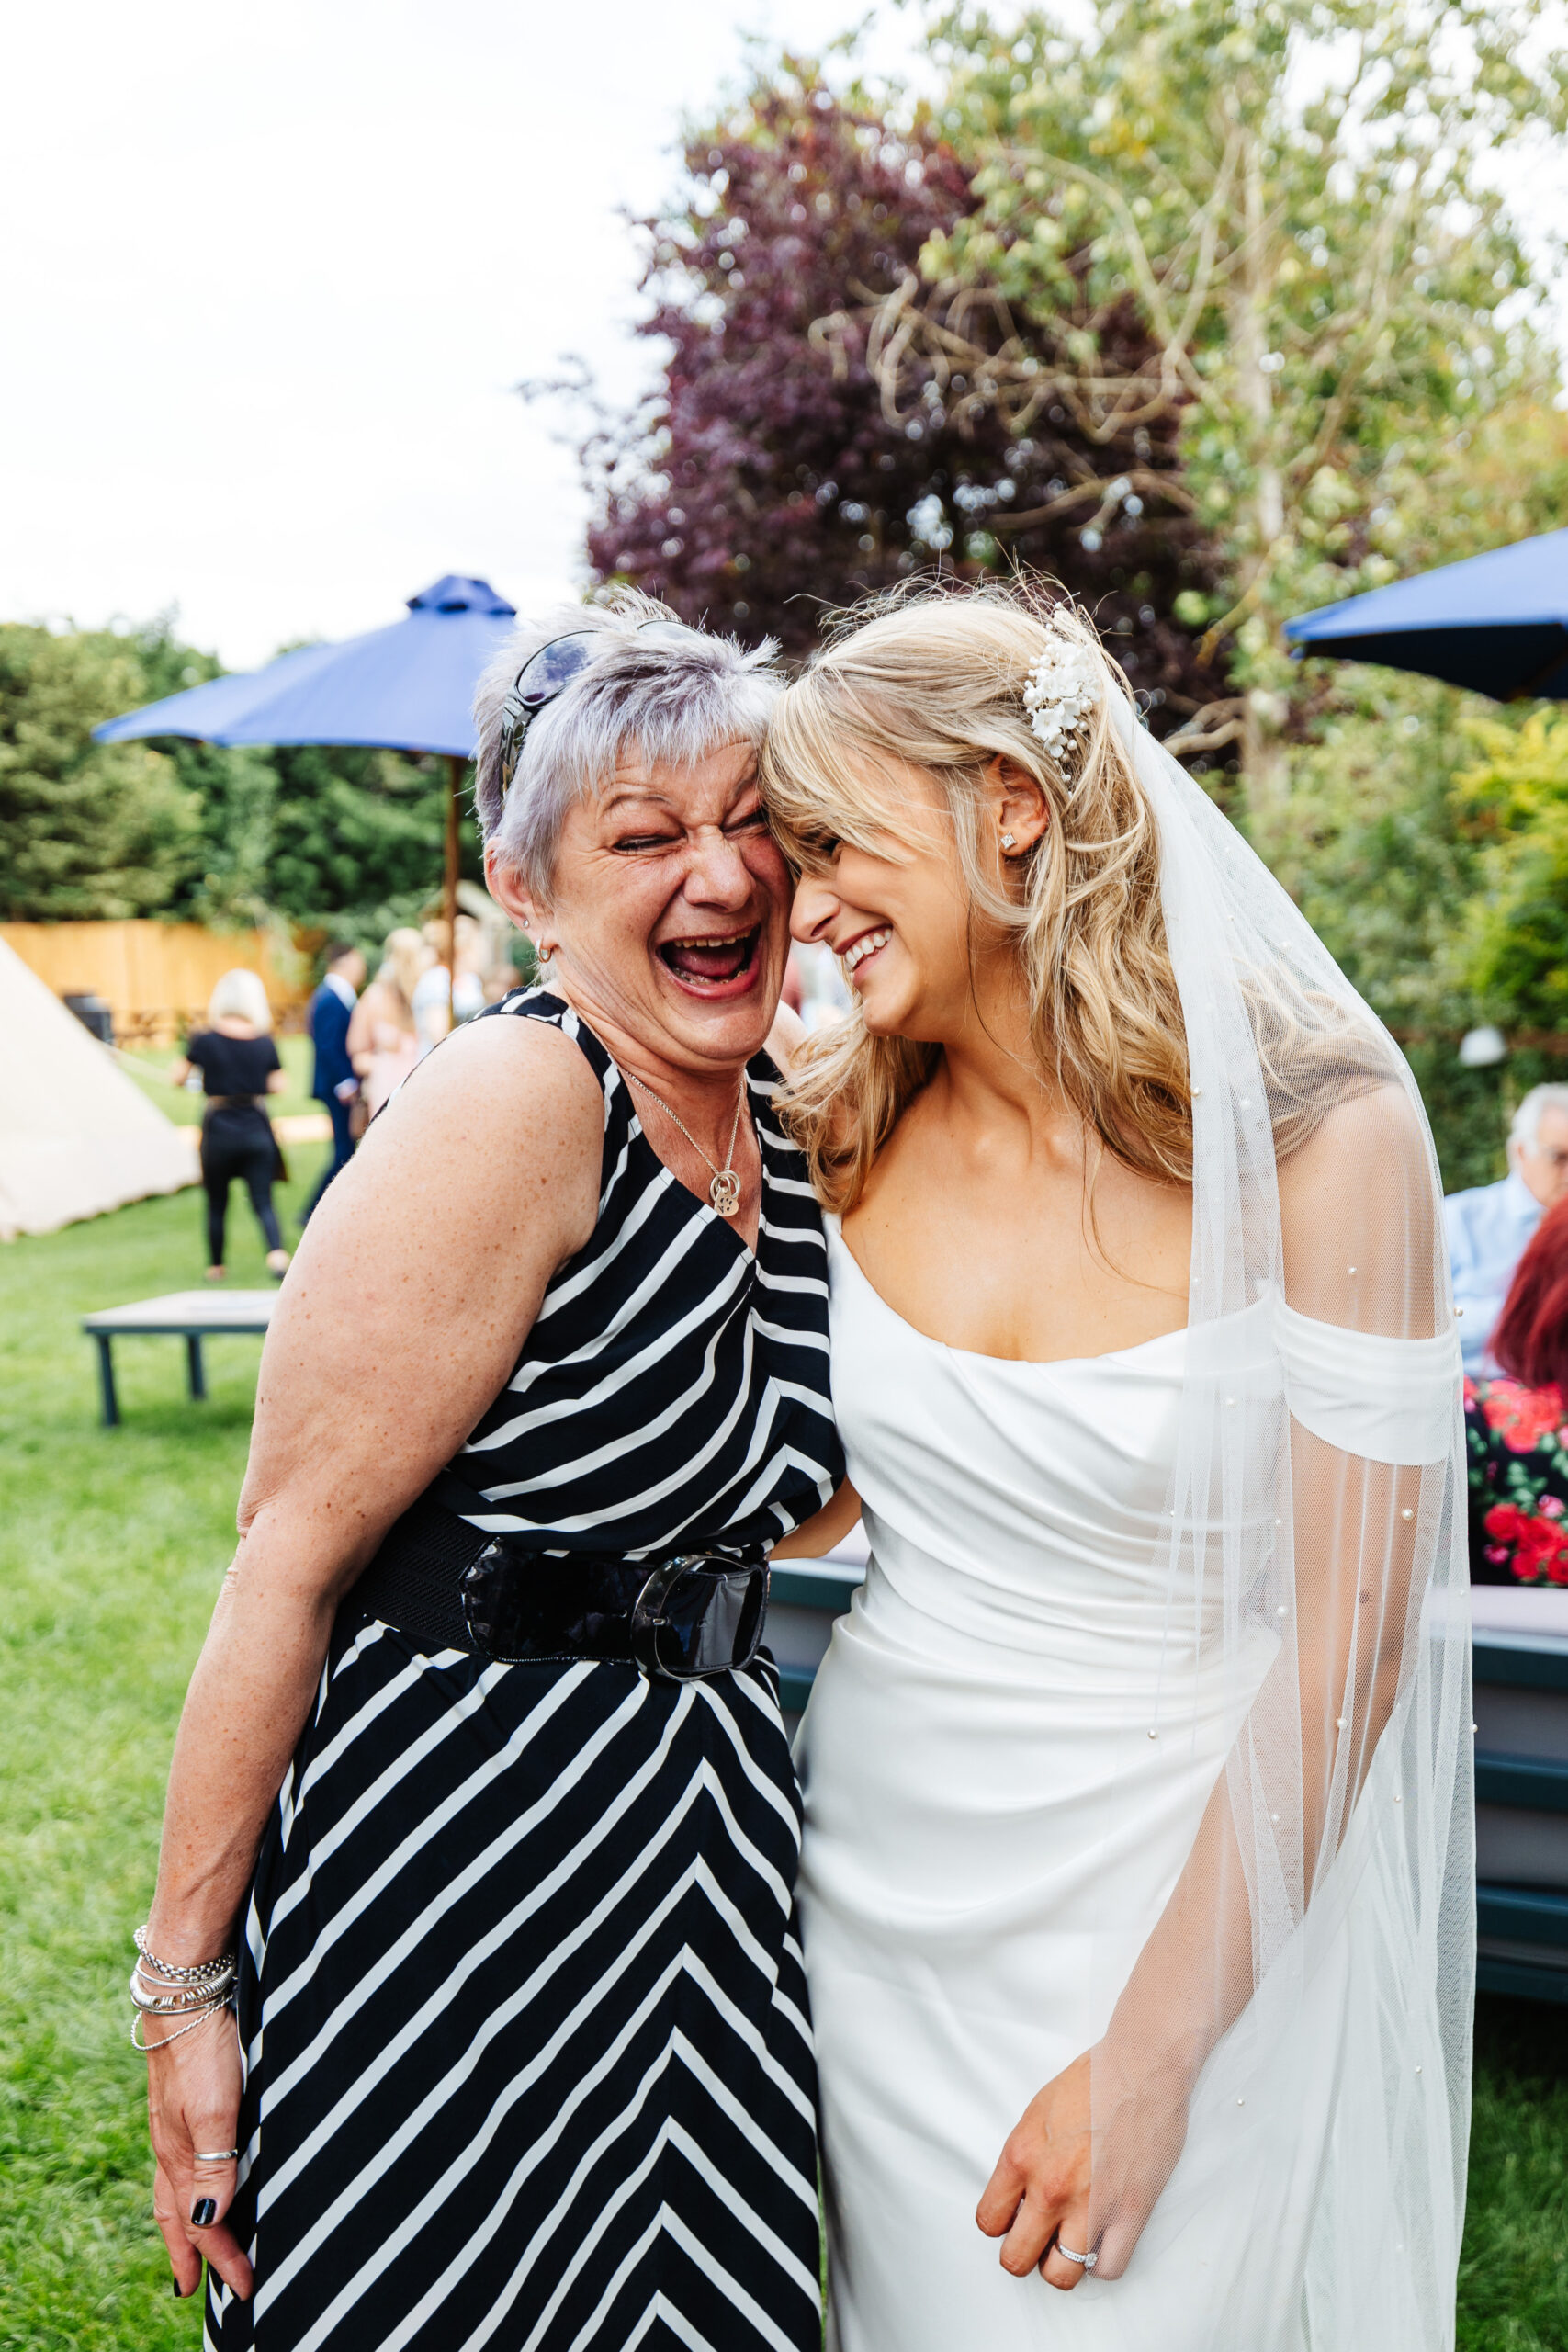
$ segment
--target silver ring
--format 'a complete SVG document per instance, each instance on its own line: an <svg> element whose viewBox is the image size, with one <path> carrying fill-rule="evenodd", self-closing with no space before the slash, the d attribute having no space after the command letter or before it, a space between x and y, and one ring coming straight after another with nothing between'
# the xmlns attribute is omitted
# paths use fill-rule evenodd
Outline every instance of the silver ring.
<svg viewBox="0 0 1568 2352"><path fill-rule="evenodd" d="M1082 2267L1086 2271L1094 2269L1098 2261L1098 2254L1094 2252L1078 2253L1072 2250L1058 2238L1055 2243L1054 2250L1070 2262Z"/></svg>
<svg viewBox="0 0 1568 2352"><path fill-rule="evenodd" d="M238 2146L221 2151L193 2151L194 2161L202 2164L212 2164L237 2161L241 2153Z"/></svg>

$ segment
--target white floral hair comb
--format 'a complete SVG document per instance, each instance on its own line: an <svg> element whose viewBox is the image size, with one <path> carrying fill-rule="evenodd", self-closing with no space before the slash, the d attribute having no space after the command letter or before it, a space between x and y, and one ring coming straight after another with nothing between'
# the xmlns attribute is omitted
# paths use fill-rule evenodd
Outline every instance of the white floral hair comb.
<svg viewBox="0 0 1568 2352"><path fill-rule="evenodd" d="M1080 741L1098 697L1098 666L1090 648L1047 622L1047 645L1028 673L1022 696L1032 729L1063 773L1082 748Z"/></svg>

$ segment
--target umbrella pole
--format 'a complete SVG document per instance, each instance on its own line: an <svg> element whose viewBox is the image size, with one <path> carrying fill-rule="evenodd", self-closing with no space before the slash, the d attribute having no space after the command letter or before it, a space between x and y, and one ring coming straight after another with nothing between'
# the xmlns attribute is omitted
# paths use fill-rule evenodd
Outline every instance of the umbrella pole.
<svg viewBox="0 0 1568 2352"><path fill-rule="evenodd" d="M447 785L446 817L443 917L446 936L446 963L455 1001L457 979L456 958L456 924L459 860L460 786L464 763L456 756L446 755Z"/></svg>

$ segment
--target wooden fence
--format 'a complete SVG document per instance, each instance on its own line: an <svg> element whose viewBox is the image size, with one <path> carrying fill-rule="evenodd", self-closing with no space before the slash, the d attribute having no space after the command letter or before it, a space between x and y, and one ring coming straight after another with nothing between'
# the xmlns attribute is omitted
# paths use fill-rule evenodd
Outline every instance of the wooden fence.
<svg viewBox="0 0 1568 2352"><path fill-rule="evenodd" d="M214 985L224 973L239 966L261 976L279 1025L291 1025L305 1002L302 957L299 978L280 968L273 939L264 931L217 933L193 924L145 921L0 924L0 936L56 995L97 994L111 1007L117 1042L167 1044L185 1035L192 1021L202 1016Z"/></svg>

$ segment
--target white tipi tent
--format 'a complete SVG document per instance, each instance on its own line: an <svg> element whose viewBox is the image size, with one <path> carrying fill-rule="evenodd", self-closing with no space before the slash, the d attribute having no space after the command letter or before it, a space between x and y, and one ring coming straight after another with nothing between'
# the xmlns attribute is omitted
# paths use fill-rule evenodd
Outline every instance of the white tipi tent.
<svg viewBox="0 0 1568 2352"><path fill-rule="evenodd" d="M198 1181L196 1130L175 1127L7 944L0 941L0 1240L51 1231L150 1194L170 1193Z"/></svg>

